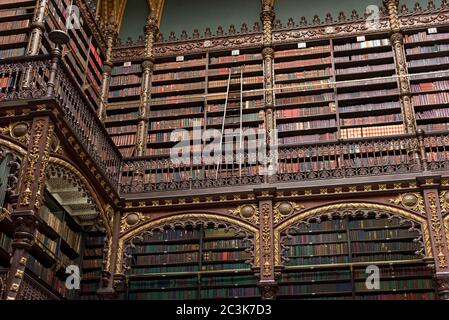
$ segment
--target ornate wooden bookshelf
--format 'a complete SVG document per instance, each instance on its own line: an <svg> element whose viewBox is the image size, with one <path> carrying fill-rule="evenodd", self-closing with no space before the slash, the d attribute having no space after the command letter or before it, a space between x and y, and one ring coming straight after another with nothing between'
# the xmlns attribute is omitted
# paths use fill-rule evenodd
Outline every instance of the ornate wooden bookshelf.
<svg viewBox="0 0 449 320"><path fill-rule="evenodd" d="M66 28L66 17L69 6L73 5L73 1L67 0L60 1L50 0L47 8L48 12L45 22L45 28L46 34L53 30L60 29L68 32L70 40L63 54L63 59L69 68L72 74L93 106L97 106L99 101L101 90L103 62L103 58L96 39L89 27L84 21L82 15L79 19L79 25L73 25L73 28ZM43 39L42 53L46 54L50 53L52 46L46 35Z"/></svg>
<svg viewBox="0 0 449 320"><path fill-rule="evenodd" d="M279 284L281 288L277 297L311 299L354 299L358 300L369 299L377 300L404 299L434 299L435 291L432 282L432 273L422 260L424 247L421 229L412 222L392 217L376 217L372 216L366 218L350 216L345 218L335 217L331 220L319 221L315 220L301 222L287 230L282 236L281 242L285 256L285 271ZM374 264L380 269L380 288L371 290L366 284L367 278L367 266Z"/></svg>
<svg viewBox="0 0 449 320"><path fill-rule="evenodd" d="M244 235L240 235L231 230L209 228L207 227L199 226L155 231L151 234L144 234L133 239L130 244L132 259L127 275L129 285L127 289L128 299L185 299L189 300L198 299L240 298L259 297L256 279L250 268L249 262L251 258L249 253L252 239Z"/></svg>

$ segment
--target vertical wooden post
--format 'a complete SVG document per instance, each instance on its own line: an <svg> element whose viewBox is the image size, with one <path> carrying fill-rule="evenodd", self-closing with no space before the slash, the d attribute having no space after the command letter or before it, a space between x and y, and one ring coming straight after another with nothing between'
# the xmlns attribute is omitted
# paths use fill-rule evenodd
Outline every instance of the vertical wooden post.
<svg viewBox="0 0 449 320"><path fill-rule="evenodd" d="M31 135L27 153L23 161L18 187L18 202L11 216L15 226L14 236L12 244L13 252L12 251L11 265L6 282L6 299L11 300L15 300L22 282L23 276L30 250L34 242L36 229L38 225L38 221L37 217L42 204L45 185L46 171L49 159L50 147L54 127L50 122L49 117L40 117L33 120Z"/></svg>
<svg viewBox="0 0 449 320"><path fill-rule="evenodd" d="M259 201L260 235L260 241L259 245L260 249L260 277L259 286L261 293L262 299L275 299L276 294L278 287L275 280L274 259L274 247L273 220L273 202L274 190L262 191L258 197Z"/></svg>
<svg viewBox="0 0 449 320"><path fill-rule="evenodd" d="M148 116L150 105L150 100L151 80L154 64L154 46L159 31L158 28L154 10L148 17L144 30L145 32L145 44L144 57L142 65L143 74L142 72L141 93L141 101L139 111L139 119L137 131L135 156L141 157L145 155L148 136Z"/></svg>
<svg viewBox="0 0 449 320"><path fill-rule="evenodd" d="M106 117L106 112L109 94L109 90L112 70L113 66L113 48L115 45L118 34L117 33L117 26L115 22L113 15L105 28L106 34L106 44L107 44L105 60L103 64L102 82L98 113L98 116L103 123Z"/></svg>
<svg viewBox="0 0 449 320"><path fill-rule="evenodd" d="M105 300L111 300L117 298L117 293L114 287L114 281L113 276L115 272L118 250L118 240L120 233L120 220L121 218L120 211L110 212L113 217L112 234L108 239L108 245L105 264L104 268L102 272L102 286L97 292L100 299ZM108 210L113 210L110 206Z"/></svg>
<svg viewBox="0 0 449 320"><path fill-rule="evenodd" d="M27 46L26 53L27 56L34 56L39 54L41 46L42 41L42 37L45 30L45 15L47 10L48 4L48 0L38 0L35 8L33 20L30 26L30 30L31 30ZM22 83L22 87L25 88L29 87L30 83L32 69L28 68L24 73Z"/></svg>
<svg viewBox="0 0 449 320"><path fill-rule="evenodd" d="M400 26L398 11L399 0L384 0L383 2L388 14L390 24L391 32L390 40L393 48L396 66L396 71L399 78L400 95L402 109L404 118L404 122L406 133L416 133L416 123L414 110L411 101L411 95L410 82L408 78L408 69L406 59L404 44L404 38Z"/></svg>
<svg viewBox="0 0 449 320"><path fill-rule="evenodd" d="M445 300L449 300L449 257L448 244L445 233L444 223L441 212L441 208L438 189L439 185L434 178L426 178L421 186L423 189L424 201L431 238L431 245L433 253L435 268L435 278L436 288L440 299Z"/></svg>
<svg viewBox="0 0 449 320"><path fill-rule="evenodd" d="M274 81L273 77L274 57L275 53L274 53L272 37L273 28L273 24L275 16L274 8L272 0L262 0L262 5L260 17L263 25L263 39L262 58L264 62L264 94L265 124L266 146L267 151L268 165L273 165L272 160L273 154L271 154L272 146L278 143L271 140L277 135L272 135L276 127L276 122L274 112Z"/></svg>

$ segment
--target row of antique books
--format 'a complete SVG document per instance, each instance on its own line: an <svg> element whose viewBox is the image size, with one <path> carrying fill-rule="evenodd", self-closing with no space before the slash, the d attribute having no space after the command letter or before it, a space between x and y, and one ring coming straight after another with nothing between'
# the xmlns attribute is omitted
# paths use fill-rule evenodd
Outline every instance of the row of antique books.
<svg viewBox="0 0 449 320"><path fill-rule="evenodd" d="M439 40L449 39L449 33L443 33L429 34L426 32L421 32L411 35L406 35L404 39L404 40L406 44L411 43L423 42Z"/></svg>
<svg viewBox="0 0 449 320"><path fill-rule="evenodd" d="M392 135L397 135L404 134L405 130L403 124L398 125L394 125L378 126L368 127L348 128L342 129L340 133L342 139L347 139L367 137L387 136Z"/></svg>
<svg viewBox="0 0 449 320"><path fill-rule="evenodd" d="M379 124L393 122L402 121L402 114L387 114L389 115L372 116L368 116L353 118L345 118L341 119L341 123L343 126L356 125L357 125Z"/></svg>

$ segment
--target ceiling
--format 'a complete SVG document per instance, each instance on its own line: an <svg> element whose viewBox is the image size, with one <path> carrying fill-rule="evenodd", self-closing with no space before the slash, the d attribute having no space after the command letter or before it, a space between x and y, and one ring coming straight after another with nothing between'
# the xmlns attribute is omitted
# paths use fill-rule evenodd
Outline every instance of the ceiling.
<svg viewBox="0 0 449 320"><path fill-rule="evenodd" d="M122 40L130 37L135 39L142 34L146 19L146 15L151 11L157 20L162 32L166 38L172 30L178 37L184 29L191 35L194 29L198 29L200 34L204 33L206 27L210 27L213 34L220 24L225 31L233 23L238 30L244 21L250 26L259 19L260 5L261 0L229 0L225 1L215 0L202 1L196 0L98 0L97 7L97 13L105 23L113 16L117 24ZM324 0L316 1L294 0L265 0L275 5L276 13L276 18L285 24L291 16L297 23L301 16L305 16L310 22L316 13L323 20L328 11L335 19L342 10L348 17L355 8L361 15L368 5L382 6L382 0ZM400 5L405 4L411 9L417 1L425 8L429 0L400 0ZM435 5L439 6L442 0L434 0ZM122 26L125 17L126 28ZM240 10L235 10L236 6Z"/></svg>
<svg viewBox="0 0 449 320"><path fill-rule="evenodd" d="M99 215L94 206L89 201L86 195L82 193L78 187L63 178L56 176L47 177L46 184L47 189L59 204L82 226L91 226L97 223Z"/></svg>

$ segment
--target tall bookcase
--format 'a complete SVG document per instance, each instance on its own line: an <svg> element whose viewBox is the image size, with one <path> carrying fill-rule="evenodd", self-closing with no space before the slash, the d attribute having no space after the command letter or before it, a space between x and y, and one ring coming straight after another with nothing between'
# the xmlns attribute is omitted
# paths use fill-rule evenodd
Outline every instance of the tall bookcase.
<svg viewBox="0 0 449 320"><path fill-rule="evenodd" d="M25 54L28 38L29 27L33 18L34 8L36 1L25 1L5 0L0 3L0 59L4 59L21 56Z"/></svg>
<svg viewBox="0 0 449 320"><path fill-rule="evenodd" d="M335 80L330 40L322 41L307 42L279 45L276 49L275 56L276 110L276 119L280 146L291 146L309 142L328 141L335 141L338 137L338 120L334 84Z"/></svg>
<svg viewBox="0 0 449 320"><path fill-rule="evenodd" d="M82 246L82 229L62 206L57 201L49 192L45 192L44 206L41 208L39 218L40 222L38 230L36 232L36 240L30 252L30 256L27 262L27 270L46 287L51 291L59 293L60 296L67 299L71 299L75 297L75 292L66 288L65 281L67 275L65 272L67 265L79 265Z"/></svg>
<svg viewBox="0 0 449 320"><path fill-rule="evenodd" d="M331 220L302 222L284 232L281 237L285 269L279 284L280 288L278 294L278 298L325 299L387 300L415 299L435 299L435 294L432 277L432 270L423 263L423 241L420 226L396 217L377 217L373 215L366 218L353 216L342 218L336 216ZM366 285L367 277L371 274L366 271L369 265L378 266L380 273L380 289L369 289Z"/></svg>
<svg viewBox="0 0 449 320"><path fill-rule="evenodd" d="M106 129L114 142L118 147L123 156L128 157L134 156L138 118L139 114L141 86L141 79L142 73L141 62L136 61L115 64L112 72L110 86L108 107L106 111L106 118L105 123Z"/></svg>
<svg viewBox="0 0 449 320"><path fill-rule="evenodd" d="M258 297L257 279L252 271L250 262L251 258L252 239L230 230L212 228L201 226L171 229L166 229L145 234L132 242L132 247L130 268L127 273L128 284L127 293L127 299L154 299L158 300L177 299L189 300L198 299L245 298Z"/></svg>
<svg viewBox="0 0 449 320"><path fill-rule="evenodd" d="M405 37L405 45L412 92L412 101L416 116L417 126L427 132L435 132L446 131L449 127L449 112L447 108L449 101L449 95L447 91L449 88L449 60L448 56L449 48L449 27L436 27L433 28L414 30L407 33Z"/></svg>
<svg viewBox="0 0 449 320"><path fill-rule="evenodd" d="M393 54L388 34L374 34L374 35L337 39L333 40L333 47L337 100L339 118L340 138L345 139L397 135L405 133L401 109L398 82Z"/></svg>
<svg viewBox="0 0 449 320"><path fill-rule="evenodd" d="M78 298L82 300L97 300L98 298L96 291L100 288L100 284L103 265L104 254L104 250L106 239L105 233L101 231L94 231L85 233L84 242L83 259L81 265L82 272L81 273L81 286Z"/></svg>
<svg viewBox="0 0 449 320"><path fill-rule="evenodd" d="M66 31L70 37L70 41L64 49L63 56L63 60L68 67L76 81L82 89L94 107L97 107L99 98L101 91L103 60L95 38L87 25L84 21L82 15L79 19L80 25L73 24L73 28L66 28L66 24L67 8L72 4L72 0L49 0L45 24L46 35L43 39L42 53L49 53L53 45L48 39L48 33L53 30L58 29Z"/></svg>

